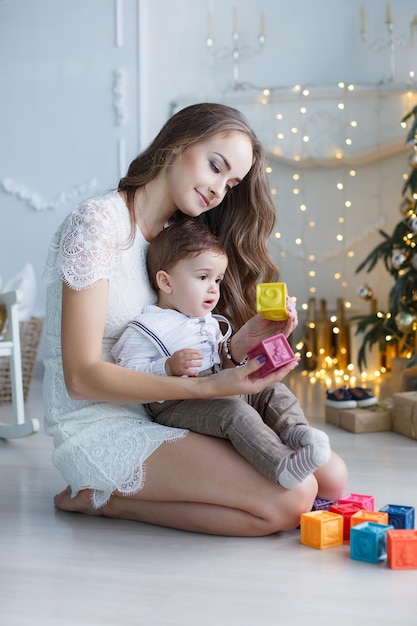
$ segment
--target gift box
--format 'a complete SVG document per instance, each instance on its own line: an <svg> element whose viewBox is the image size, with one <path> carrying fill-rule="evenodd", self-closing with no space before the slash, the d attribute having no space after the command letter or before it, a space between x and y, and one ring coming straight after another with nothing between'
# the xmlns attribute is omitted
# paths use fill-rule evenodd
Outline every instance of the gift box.
<svg viewBox="0 0 417 626"><path fill-rule="evenodd" d="M398 393L393 394L393 430L397 433L413 439L417 439L417 392L413 391Z"/></svg>
<svg viewBox="0 0 417 626"><path fill-rule="evenodd" d="M410 368L406 368L403 372L402 377L402 385L400 391L404 392L411 391L417 391L417 367L415 366Z"/></svg>
<svg viewBox="0 0 417 626"><path fill-rule="evenodd" d="M364 433L388 431L392 429L392 425L391 408L389 402L382 404L378 404L365 408L343 409L325 406L325 417L327 422L354 433Z"/></svg>
<svg viewBox="0 0 417 626"><path fill-rule="evenodd" d="M407 367L410 362L410 359L397 357L392 360L392 364L390 384L392 393L396 393L412 391L417 391L417 366Z"/></svg>
<svg viewBox="0 0 417 626"><path fill-rule="evenodd" d="M403 384L403 375L409 360L401 357L397 357L392 359L391 373L390 382L390 386L392 393L395 393L405 391L402 386Z"/></svg>

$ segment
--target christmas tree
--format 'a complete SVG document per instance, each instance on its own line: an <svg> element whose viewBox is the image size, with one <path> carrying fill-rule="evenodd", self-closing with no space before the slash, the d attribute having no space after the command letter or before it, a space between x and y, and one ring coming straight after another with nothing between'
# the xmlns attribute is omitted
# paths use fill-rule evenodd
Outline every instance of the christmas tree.
<svg viewBox="0 0 417 626"><path fill-rule="evenodd" d="M368 274L381 260L393 278L393 285L388 296L388 308L386 312L380 310L374 313L353 318L358 323L357 334L363 333L363 340L357 356L359 369L366 367L366 353L374 344L378 344L380 351L384 353L387 342L396 346L398 356L409 358L408 368L417 364L417 105L402 119L403 124L412 118L411 126L405 142L413 149L408 160L411 171L403 187L402 193L403 199L400 205L401 220L394 228L391 236L382 230L379 231L383 241L376 246L356 270L357 273L366 268ZM359 289L358 295L364 299L371 299L372 291L365 286Z"/></svg>

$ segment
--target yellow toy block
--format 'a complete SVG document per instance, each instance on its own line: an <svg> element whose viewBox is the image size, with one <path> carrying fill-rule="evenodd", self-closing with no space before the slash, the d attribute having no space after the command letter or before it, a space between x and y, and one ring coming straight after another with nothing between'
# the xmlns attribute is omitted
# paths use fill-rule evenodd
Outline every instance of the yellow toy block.
<svg viewBox="0 0 417 626"><path fill-rule="evenodd" d="M319 549L325 549L335 547L343 544L343 516L339 514L323 510L317 510L302 514L300 520L300 542L304 545Z"/></svg>
<svg viewBox="0 0 417 626"><path fill-rule="evenodd" d="M361 509L352 515L350 519L350 527L360 524L364 522L371 522L377 524L388 525L388 513L379 511L372 511Z"/></svg>
<svg viewBox="0 0 417 626"><path fill-rule="evenodd" d="M286 283L260 283L256 285L256 304L257 312L261 314L264 318L275 321L287 320L288 316L288 312L286 306L286 299L288 294Z"/></svg>

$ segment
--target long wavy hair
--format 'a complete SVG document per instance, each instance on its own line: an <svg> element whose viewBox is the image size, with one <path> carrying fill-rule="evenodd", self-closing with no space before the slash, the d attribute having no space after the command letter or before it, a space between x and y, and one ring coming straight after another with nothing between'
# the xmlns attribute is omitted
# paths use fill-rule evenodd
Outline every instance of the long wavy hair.
<svg viewBox="0 0 417 626"><path fill-rule="evenodd" d="M253 153L253 163L248 173L241 182L230 191L219 205L195 219L202 221L219 240L229 257L229 266L222 287L220 299L216 310L229 318L235 330L243 325L256 311L256 282L274 282L278 280L278 270L272 259L268 249L268 239L273 229L276 217L266 172L265 154L262 146L241 112L226 105L210 103L200 103L183 108L169 119L147 149L137 156L130 165L126 176L119 181L118 191L125 193L127 205L134 225L134 200L136 191L159 175L162 169L169 166L176 157L174 147L181 152L189 146L209 139L215 135L241 131L251 139ZM183 218L183 214L179 210L172 216L172 220Z"/></svg>

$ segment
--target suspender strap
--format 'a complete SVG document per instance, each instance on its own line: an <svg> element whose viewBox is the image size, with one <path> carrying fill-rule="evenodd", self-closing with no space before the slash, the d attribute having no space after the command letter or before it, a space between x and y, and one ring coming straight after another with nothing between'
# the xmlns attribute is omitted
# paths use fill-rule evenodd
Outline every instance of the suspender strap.
<svg viewBox="0 0 417 626"><path fill-rule="evenodd" d="M129 326L136 328L140 332L144 334L148 335L151 340L163 356L170 357L171 354L165 345L159 337L150 329L142 323L134 320L129 323Z"/></svg>

